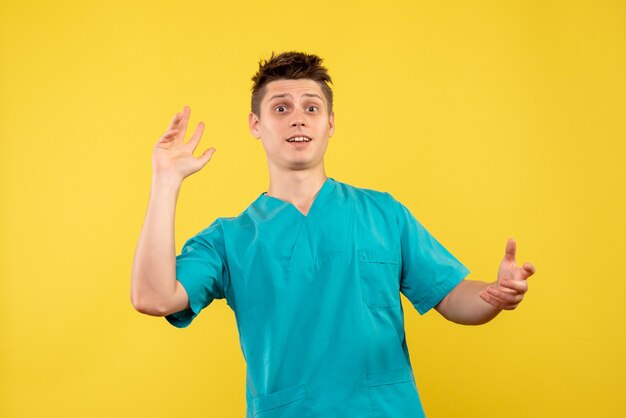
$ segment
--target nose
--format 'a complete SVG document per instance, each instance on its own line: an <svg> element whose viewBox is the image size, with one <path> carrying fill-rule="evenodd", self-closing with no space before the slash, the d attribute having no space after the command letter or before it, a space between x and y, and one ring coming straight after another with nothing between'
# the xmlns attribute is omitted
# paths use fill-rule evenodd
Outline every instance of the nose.
<svg viewBox="0 0 626 418"><path fill-rule="evenodd" d="M294 127L305 127L306 125L304 114L302 111L294 111L293 114L293 118L291 122L291 126Z"/></svg>

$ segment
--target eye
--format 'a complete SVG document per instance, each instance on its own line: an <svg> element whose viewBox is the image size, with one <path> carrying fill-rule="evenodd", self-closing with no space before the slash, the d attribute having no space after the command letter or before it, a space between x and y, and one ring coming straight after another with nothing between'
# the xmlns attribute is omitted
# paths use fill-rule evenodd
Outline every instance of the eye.
<svg viewBox="0 0 626 418"><path fill-rule="evenodd" d="M310 105L312 106L308 106L307 109L308 110L313 112L317 111L318 107L316 106Z"/></svg>
<svg viewBox="0 0 626 418"><path fill-rule="evenodd" d="M286 109L286 107L282 105L278 105L280 106L276 106L275 109L277 111L280 113L284 113L284 112Z"/></svg>

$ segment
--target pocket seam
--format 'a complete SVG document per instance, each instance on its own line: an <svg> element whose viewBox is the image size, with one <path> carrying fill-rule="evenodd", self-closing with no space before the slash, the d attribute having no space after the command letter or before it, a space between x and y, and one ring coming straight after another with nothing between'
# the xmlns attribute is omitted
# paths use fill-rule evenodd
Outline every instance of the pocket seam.
<svg viewBox="0 0 626 418"><path fill-rule="evenodd" d="M397 257L397 255L390 250L382 249L357 249L357 255L358 261L366 263L373 263L396 264L401 264Z"/></svg>
<svg viewBox="0 0 626 418"><path fill-rule="evenodd" d="M306 398L307 394L306 385L302 384L297 386L286 388L252 399L254 414L255 416L260 413L281 407L300 400Z"/></svg>
<svg viewBox="0 0 626 418"><path fill-rule="evenodd" d="M367 294L367 289L369 289L368 283L373 285L372 280L367 278L361 268L368 265L387 265L397 267L399 270L401 264L396 253L386 249L357 249L357 259L360 266L361 266L359 274L359 282L361 290L362 299L368 307L375 309L382 308L397 308L400 304L399 291L399 282L398 285L398 297L392 301L390 301L383 303L375 303Z"/></svg>
<svg viewBox="0 0 626 418"><path fill-rule="evenodd" d="M394 369L375 372L368 372L366 377L368 386L371 387L375 387L379 386L397 384L405 382L413 381L412 370L405 368L400 369Z"/></svg>

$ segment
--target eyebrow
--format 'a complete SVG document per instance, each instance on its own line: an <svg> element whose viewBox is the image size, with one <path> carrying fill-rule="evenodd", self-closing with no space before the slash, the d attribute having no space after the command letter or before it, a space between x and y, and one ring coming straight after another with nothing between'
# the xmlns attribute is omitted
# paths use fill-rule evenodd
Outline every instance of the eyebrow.
<svg viewBox="0 0 626 418"><path fill-rule="evenodd" d="M270 101L276 98L282 98L287 96L291 97L293 96L289 93L285 93L281 94L278 94L273 96L268 99L268 101ZM323 101L322 97L317 94L309 93L304 93L303 96L312 97L316 97Z"/></svg>

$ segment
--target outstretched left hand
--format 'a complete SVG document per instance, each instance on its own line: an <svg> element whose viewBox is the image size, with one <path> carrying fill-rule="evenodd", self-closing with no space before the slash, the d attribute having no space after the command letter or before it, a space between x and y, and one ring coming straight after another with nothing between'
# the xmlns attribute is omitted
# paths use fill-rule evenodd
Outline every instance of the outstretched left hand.
<svg viewBox="0 0 626 418"><path fill-rule="evenodd" d="M489 285L480 294L481 299L499 309L512 310L516 308L523 299L524 295L528 289L527 278L533 275L537 269L529 262L525 262L522 267L517 266L515 258L516 248L516 240L509 238L506 245L505 255L498 271L498 277L496 282Z"/></svg>

